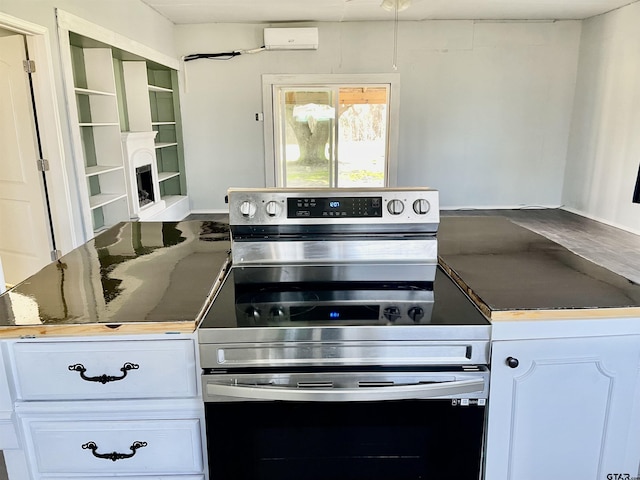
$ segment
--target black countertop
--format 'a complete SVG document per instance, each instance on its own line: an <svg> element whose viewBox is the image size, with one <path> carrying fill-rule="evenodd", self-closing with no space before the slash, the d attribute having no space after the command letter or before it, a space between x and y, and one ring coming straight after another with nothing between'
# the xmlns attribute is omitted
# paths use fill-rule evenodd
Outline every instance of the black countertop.
<svg viewBox="0 0 640 480"><path fill-rule="evenodd" d="M184 221L180 222L134 222L120 224L106 231L0 296L0 338L49 335L88 335L118 333L146 333L193 332L210 300L221 268L227 261L229 245L228 224L205 221ZM438 234L440 265L461 286L492 321L543 318L640 317L640 286L573 253L555 242L500 217L442 217Z"/></svg>
<svg viewBox="0 0 640 480"><path fill-rule="evenodd" d="M580 318L626 316L640 316L640 286L627 279L589 261L547 238L499 217L442 217L438 234L438 243L440 262L443 267L476 302L483 312L493 320L552 318Z"/></svg>
<svg viewBox="0 0 640 480"><path fill-rule="evenodd" d="M228 225L214 222L183 221L179 222L133 222L116 225L60 259L0 296L0 338L48 335L91 335L103 333L146 333L193 332L207 303L221 268L227 260L229 245Z"/></svg>

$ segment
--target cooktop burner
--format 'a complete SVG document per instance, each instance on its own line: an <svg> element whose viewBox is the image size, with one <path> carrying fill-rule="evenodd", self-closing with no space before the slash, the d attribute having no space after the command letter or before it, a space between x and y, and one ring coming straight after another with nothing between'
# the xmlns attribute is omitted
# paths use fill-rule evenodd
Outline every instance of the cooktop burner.
<svg viewBox="0 0 640 480"><path fill-rule="evenodd" d="M488 326L489 322L450 278L438 268L434 282L320 282L245 283L242 279L253 276L251 267L236 267L231 269L213 304L200 325L200 329L295 327L372 326Z"/></svg>

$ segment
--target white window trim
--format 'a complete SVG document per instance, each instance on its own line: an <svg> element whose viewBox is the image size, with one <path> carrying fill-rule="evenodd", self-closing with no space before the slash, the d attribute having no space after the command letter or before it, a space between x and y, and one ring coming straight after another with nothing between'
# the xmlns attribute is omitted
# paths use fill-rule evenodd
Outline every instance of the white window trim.
<svg viewBox="0 0 640 480"><path fill-rule="evenodd" d="M340 84L386 84L390 85L389 94L388 142L386 182L385 186L392 187L397 186L398 147L399 131L400 75L396 74L266 74L262 76L262 91L264 123L265 186L270 187L276 187L276 168L274 134L274 87L283 86L327 85Z"/></svg>

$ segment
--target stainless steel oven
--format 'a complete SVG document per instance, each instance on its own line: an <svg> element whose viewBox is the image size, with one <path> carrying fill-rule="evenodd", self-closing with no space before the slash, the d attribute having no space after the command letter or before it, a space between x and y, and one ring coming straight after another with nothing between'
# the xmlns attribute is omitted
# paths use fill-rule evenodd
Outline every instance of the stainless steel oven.
<svg viewBox="0 0 640 480"><path fill-rule="evenodd" d="M455 478L462 480L482 479L482 456L486 406L489 385L488 356L490 327L486 319L450 278L437 267L438 192L428 189L384 189L380 190L233 190L229 192L233 263L199 329L200 357L206 418L210 479L215 480L238 479L305 479L386 480Z"/></svg>

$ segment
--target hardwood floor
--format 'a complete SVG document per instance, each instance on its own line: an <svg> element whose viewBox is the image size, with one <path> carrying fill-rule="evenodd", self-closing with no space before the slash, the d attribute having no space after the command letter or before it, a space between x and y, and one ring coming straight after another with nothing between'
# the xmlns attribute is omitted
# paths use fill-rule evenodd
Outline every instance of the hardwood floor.
<svg viewBox="0 0 640 480"><path fill-rule="evenodd" d="M634 282L640 284L640 236L560 209L526 209L522 210L479 210L443 211L441 216L490 215L503 216L514 222L548 238L562 245L569 250Z"/></svg>

